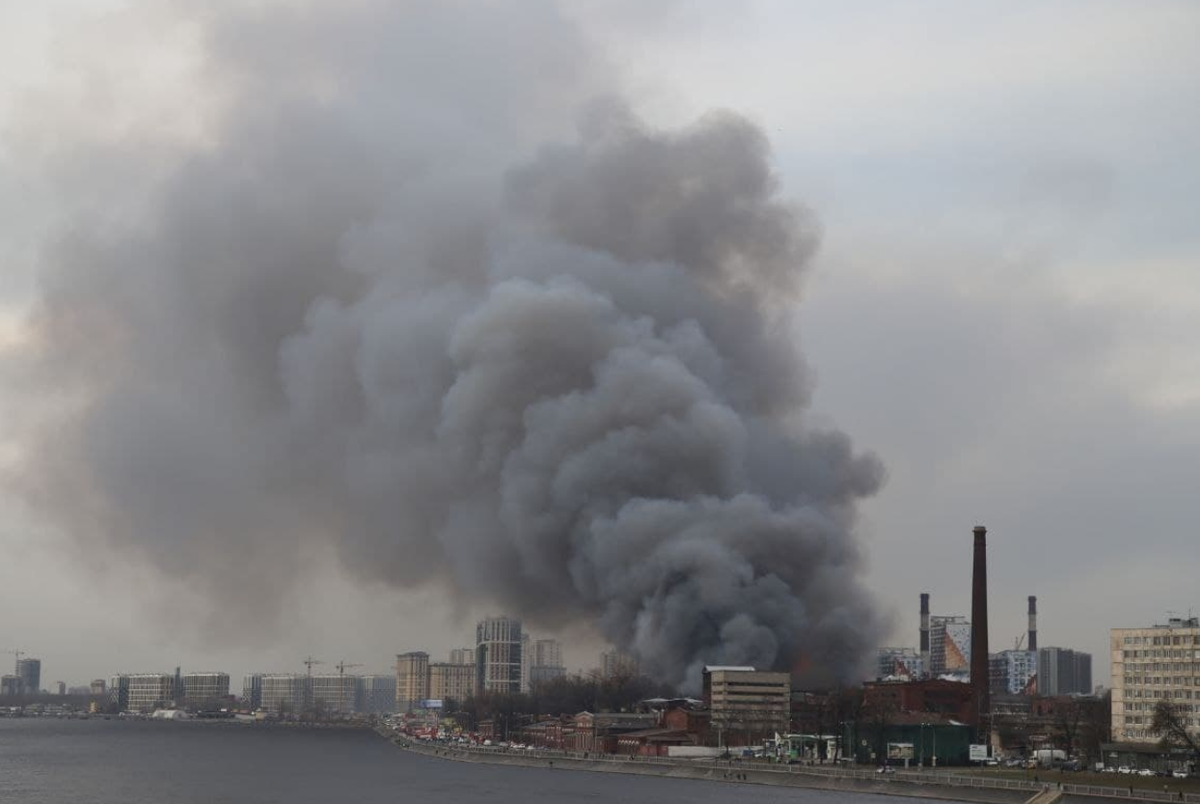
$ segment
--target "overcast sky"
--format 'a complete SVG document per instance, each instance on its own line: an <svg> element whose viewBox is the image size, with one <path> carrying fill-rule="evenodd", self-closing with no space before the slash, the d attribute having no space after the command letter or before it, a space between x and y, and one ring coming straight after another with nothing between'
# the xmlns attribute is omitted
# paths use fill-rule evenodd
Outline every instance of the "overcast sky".
<svg viewBox="0 0 1200 804"><path fill-rule="evenodd" d="M1107 628L1144 625L1200 607L1195 506L1200 448L1200 183L1200 49L1200 6L1190 2L781 2L673 2L650 12L633 2L569 4L569 13L616 71L635 110L657 125L678 126L715 107L740 111L761 126L770 139L786 196L809 207L824 232L806 287L796 335L816 377L813 411L883 459L888 481L862 508L869 585L893 616L892 644L916 645L917 593L930 591L934 614L969 614L971 528L988 526L992 651L1009 647L1024 628L1025 596L1040 597L1040 643L1091 651L1096 683L1108 683ZM150 567L98 548L91 555L11 497L0 500L0 645L43 658L43 685L160 668L299 671L305 654L385 673L395 653L416 648L438 653L472 641L473 619L489 607L450 600L436 588L406 591L350 580L331 555L312 554L310 574L277 627L228 647L194 613L199 604ZM30 169L30 155L55 148L32 133L55 128L118 140L154 120L153 139L204 142L206 118L222 99L195 89L204 56L179 5L58 0L5 6L0 26L0 351L26 348L21 321L34 296L42 239L68 208L97 201L62 192L71 182ZM19 419L0 391L0 410L9 417L0 451L6 470L20 472ZM584 629L565 635L570 666L592 667L599 642Z"/></svg>

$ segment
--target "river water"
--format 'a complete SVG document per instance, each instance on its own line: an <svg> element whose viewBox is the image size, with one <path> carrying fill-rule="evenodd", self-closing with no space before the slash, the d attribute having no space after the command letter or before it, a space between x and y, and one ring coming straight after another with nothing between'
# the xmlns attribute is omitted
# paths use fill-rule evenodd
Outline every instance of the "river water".
<svg viewBox="0 0 1200 804"><path fill-rule="evenodd" d="M0 719L0 802L7 804L379 804L409 801L494 804L533 804L537 802L618 802L622 804L663 804L676 801L691 804L773 804L777 802L804 802L808 804L895 804L897 799L878 796L573 771L508 767L448 761L406 753L368 731L304 729L225 723L96 720Z"/></svg>

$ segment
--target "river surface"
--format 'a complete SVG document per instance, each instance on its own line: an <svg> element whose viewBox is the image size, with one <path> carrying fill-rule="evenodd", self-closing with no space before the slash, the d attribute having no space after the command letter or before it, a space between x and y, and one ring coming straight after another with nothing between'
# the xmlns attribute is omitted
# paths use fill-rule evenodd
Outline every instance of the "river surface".
<svg viewBox="0 0 1200 804"><path fill-rule="evenodd" d="M909 799L786 788L454 762L406 753L369 731L306 729L225 723L29 719L0 719L0 802L7 804L371 804L406 802L479 802L483 804L534 804L538 802L616 802L620 804L662 804L675 801L691 804L773 804L781 802L812 804L892 804Z"/></svg>

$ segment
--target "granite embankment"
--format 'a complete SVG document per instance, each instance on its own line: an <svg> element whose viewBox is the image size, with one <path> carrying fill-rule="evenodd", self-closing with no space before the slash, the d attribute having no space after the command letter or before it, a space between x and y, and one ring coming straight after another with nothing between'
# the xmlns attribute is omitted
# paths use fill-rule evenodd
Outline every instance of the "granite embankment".
<svg viewBox="0 0 1200 804"><path fill-rule="evenodd" d="M1060 790L1030 781L914 771L879 774L869 770L797 765L768 765L753 763L672 760L664 758L642 758L580 755L541 751L531 752L481 748L466 749L408 739L380 731L404 750L453 761L653 776L743 784L784 786L989 804L1024 804L1036 798L1036 804L1111 804L1115 801L1180 801L1175 797L1150 791L1066 785ZM1200 804L1200 797L1188 795L1184 804Z"/></svg>

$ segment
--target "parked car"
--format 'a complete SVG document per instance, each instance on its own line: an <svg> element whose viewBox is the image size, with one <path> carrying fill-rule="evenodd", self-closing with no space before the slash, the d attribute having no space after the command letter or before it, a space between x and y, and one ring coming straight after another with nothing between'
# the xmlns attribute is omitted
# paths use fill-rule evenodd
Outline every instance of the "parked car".
<svg viewBox="0 0 1200 804"><path fill-rule="evenodd" d="M1188 771L1184 770L1177 769L1172 772L1173 778L1181 779L1185 779L1189 777Z"/></svg>
<svg viewBox="0 0 1200 804"><path fill-rule="evenodd" d="M1156 775L1155 771L1147 768L1144 768L1137 771L1137 775L1145 777L1152 777Z"/></svg>
<svg viewBox="0 0 1200 804"><path fill-rule="evenodd" d="M1134 771L1128 766L1123 765L1118 767L1117 772L1120 774L1130 774Z"/></svg>

